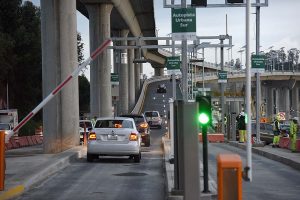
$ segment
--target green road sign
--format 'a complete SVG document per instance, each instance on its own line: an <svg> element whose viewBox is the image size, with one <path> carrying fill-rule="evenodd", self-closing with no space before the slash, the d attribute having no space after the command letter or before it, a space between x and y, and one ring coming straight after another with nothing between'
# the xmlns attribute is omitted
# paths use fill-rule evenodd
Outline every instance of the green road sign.
<svg viewBox="0 0 300 200"><path fill-rule="evenodd" d="M225 71L219 71L218 74L218 83L227 83L227 72Z"/></svg>
<svg viewBox="0 0 300 200"><path fill-rule="evenodd" d="M181 64L180 57L178 56L174 57L167 57L166 62L166 67L169 71L170 70L180 69L180 62Z"/></svg>
<svg viewBox="0 0 300 200"><path fill-rule="evenodd" d="M266 60L264 55L252 55L251 58L251 64L252 72L264 72L265 70L265 60Z"/></svg>
<svg viewBox="0 0 300 200"><path fill-rule="evenodd" d="M195 39L196 35L196 9L194 8L174 8L173 7L171 16L172 20L172 35L173 39L177 39L179 40L184 38L189 39Z"/></svg>
<svg viewBox="0 0 300 200"><path fill-rule="evenodd" d="M119 75L116 73L111 73L111 83L114 84L119 84Z"/></svg>

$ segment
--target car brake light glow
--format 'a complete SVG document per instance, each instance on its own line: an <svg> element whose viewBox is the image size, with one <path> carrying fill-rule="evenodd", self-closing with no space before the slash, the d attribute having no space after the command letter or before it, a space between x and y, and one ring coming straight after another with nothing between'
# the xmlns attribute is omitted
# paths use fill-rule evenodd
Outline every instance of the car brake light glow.
<svg viewBox="0 0 300 200"><path fill-rule="evenodd" d="M129 137L129 140L132 141L137 141L138 139L138 137L136 133L131 133Z"/></svg>
<svg viewBox="0 0 300 200"><path fill-rule="evenodd" d="M143 128L148 128L148 123L144 122L140 124L140 127Z"/></svg>
<svg viewBox="0 0 300 200"><path fill-rule="evenodd" d="M95 132L91 132L89 135L89 140L96 140L97 139L96 134Z"/></svg>

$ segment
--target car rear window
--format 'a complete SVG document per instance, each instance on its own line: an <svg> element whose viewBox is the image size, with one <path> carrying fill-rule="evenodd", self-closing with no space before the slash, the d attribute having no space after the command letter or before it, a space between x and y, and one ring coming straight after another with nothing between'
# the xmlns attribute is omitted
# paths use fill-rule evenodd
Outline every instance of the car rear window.
<svg viewBox="0 0 300 200"><path fill-rule="evenodd" d="M145 115L147 117L158 117L158 113L156 112L146 112Z"/></svg>
<svg viewBox="0 0 300 200"><path fill-rule="evenodd" d="M10 128L9 124L0 124L0 130L9 130Z"/></svg>
<svg viewBox="0 0 300 200"><path fill-rule="evenodd" d="M131 115L121 115L121 117L126 117L131 118L135 121L136 125L140 123L145 121L145 120L143 116Z"/></svg>
<svg viewBox="0 0 300 200"><path fill-rule="evenodd" d="M86 127L87 128L92 128L92 126L91 122L80 122L80 127L83 128L84 128L84 123Z"/></svg>
<svg viewBox="0 0 300 200"><path fill-rule="evenodd" d="M133 128L133 125L131 121L127 120L98 120L95 125L95 128Z"/></svg>
<svg viewBox="0 0 300 200"><path fill-rule="evenodd" d="M145 121L143 117L134 117L134 120L136 124L138 124Z"/></svg>

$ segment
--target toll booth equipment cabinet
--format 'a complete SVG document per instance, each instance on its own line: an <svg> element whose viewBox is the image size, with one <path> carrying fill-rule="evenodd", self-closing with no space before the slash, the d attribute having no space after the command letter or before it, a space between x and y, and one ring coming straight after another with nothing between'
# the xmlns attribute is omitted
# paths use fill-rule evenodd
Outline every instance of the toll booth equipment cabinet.
<svg viewBox="0 0 300 200"><path fill-rule="evenodd" d="M218 189L218 200L242 200L242 162L240 156L236 154L219 154L217 157L217 161Z"/></svg>

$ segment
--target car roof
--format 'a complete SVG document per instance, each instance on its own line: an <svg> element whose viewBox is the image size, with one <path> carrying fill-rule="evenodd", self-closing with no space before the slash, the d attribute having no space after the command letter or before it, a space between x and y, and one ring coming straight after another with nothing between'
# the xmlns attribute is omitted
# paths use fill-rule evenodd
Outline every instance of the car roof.
<svg viewBox="0 0 300 200"><path fill-rule="evenodd" d="M97 118L97 120L126 120L131 119L133 118L125 117L100 117L102 118Z"/></svg>
<svg viewBox="0 0 300 200"><path fill-rule="evenodd" d="M142 114L122 114L124 115L120 115L120 117L144 117L144 115Z"/></svg>
<svg viewBox="0 0 300 200"><path fill-rule="evenodd" d="M79 122L91 122L91 120L79 120Z"/></svg>
<svg viewBox="0 0 300 200"><path fill-rule="evenodd" d="M143 113L150 112L158 112L159 114L159 111L146 111Z"/></svg>

